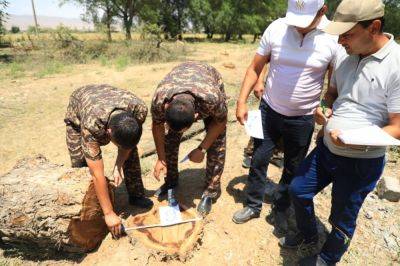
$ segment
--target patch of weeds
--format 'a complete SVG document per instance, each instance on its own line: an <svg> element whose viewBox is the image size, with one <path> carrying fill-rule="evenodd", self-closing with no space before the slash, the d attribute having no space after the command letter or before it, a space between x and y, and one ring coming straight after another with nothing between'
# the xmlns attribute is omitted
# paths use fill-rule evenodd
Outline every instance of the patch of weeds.
<svg viewBox="0 0 400 266"><path fill-rule="evenodd" d="M125 70L128 65L130 62L129 58L125 56L122 56L118 57L115 61L115 66L117 71L121 71Z"/></svg>
<svg viewBox="0 0 400 266"><path fill-rule="evenodd" d="M46 63L43 69L36 73L35 74L36 77L41 78L51 75L60 73L64 70L64 66L61 62L55 61L51 61L47 63Z"/></svg>
<svg viewBox="0 0 400 266"><path fill-rule="evenodd" d="M105 66L109 66L109 59L104 55L102 55L98 57L98 59L101 65L105 67Z"/></svg>
<svg viewBox="0 0 400 266"><path fill-rule="evenodd" d="M14 62L9 65L9 73L12 78L17 78L24 77L25 75L23 65L19 63Z"/></svg>

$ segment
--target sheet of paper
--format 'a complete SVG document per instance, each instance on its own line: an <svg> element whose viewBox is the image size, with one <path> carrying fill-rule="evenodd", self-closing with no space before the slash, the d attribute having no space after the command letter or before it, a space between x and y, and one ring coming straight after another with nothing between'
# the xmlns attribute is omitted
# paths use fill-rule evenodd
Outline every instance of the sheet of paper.
<svg viewBox="0 0 400 266"><path fill-rule="evenodd" d="M338 137L346 144L356 145L375 146L400 146L400 141L394 138L377 126L373 125L375 126L371 126L357 129L349 130L342 131L342 132Z"/></svg>
<svg viewBox="0 0 400 266"><path fill-rule="evenodd" d="M253 110L248 112L248 117L246 122L245 123L245 129L247 134L252 137L259 139L264 139L262 123L261 112L260 110Z"/></svg>
<svg viewBox="0 0 400 266"><path fill-rule="evenodd" d="M165 226L166 225L172 225L178 223L182 221L181 213L180 212L179 205L177 205L172 207L168 206L159 207L160 221L161 225Z"/></svg>
<svg viewBox="0 0 400 266"><path fill-rule="evenodd" d="M189 154L188 154L179 162L182 163L186 161L189 160Z"/></svg>

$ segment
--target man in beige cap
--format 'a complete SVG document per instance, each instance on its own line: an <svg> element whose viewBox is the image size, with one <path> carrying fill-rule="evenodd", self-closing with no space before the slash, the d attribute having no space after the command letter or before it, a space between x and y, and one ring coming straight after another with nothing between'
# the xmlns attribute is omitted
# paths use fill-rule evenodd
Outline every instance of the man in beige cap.
<svg viewBox="0 0 400 266"><path fill-rule="evenodd" d="M338 54L329 89L324 98L328 109L317 108L315 115L317 123L324 125L324 137L319 139L317 146L301 165L289 188L295 208L297 224L299 232L296 236L288 236L280 239L280 245L286 248L295 248L301 245L310 247L318 243L318 234L315 217L313 199L315 195L332 182L332 206L329 220L332 226L332 230L319 254L301 260L299 265L335 265L341 258L347 249L353 236L359 211L366 197L375 187L383 171L385 163L385 146L364 146L346 145L340 139L342 131L377 126L395 138L400 139L400 47L394 40L393 35L382 32L384 21L384 5L381 0L343 0L338 7L333 20L324 30L328 33L339 35L339 42L346 50Z"/></svg>

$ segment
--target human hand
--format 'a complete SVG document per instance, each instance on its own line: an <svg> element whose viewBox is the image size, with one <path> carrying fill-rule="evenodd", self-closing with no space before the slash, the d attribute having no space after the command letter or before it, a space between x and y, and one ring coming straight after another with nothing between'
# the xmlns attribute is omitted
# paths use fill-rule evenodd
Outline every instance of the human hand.
<svg viewBox="0 0 400 266"><path fill-rule="evenodd" d="M108 228L114 238L119 238L121 235L121 229L122 221L120 217L118 216L113 212L111 212L111 213L104 216L105 221Z"/></svg>
<svg viewBox="0 0 400 266"><path fill-rule="evenodd" d="M333 112L331 108L328 108L318 107L315 112L315 119L317 124L322 125L326 125L327 122L330 117L332 116Z"/></svg>
<svg viewBox="0 0 400 266"><path fill-rule="evenodd" d="M153 174L155 178L159 181L160 181L160 174L162 173L166 174L167 173L167 169L166 162L162 160L158 159L155 165Z"/></svg>
<svg viewBox="0 0 400 266"><path fill-rule="evenodd" d="M195 148L197 149L192 150L189 154L188 156L191 161L197 163L201 163L204 159L205 155L199 148Z"/></svg>
<svg viewBox="0 0 400 266"><path fill-rule="evenodd" d="M245 125L244 124L247 119L248 115L248 109L246 103L239 103L238 101L236 109L236 115L237 119L241 125Z"/></svg>
<svg viewBox="0 0 400 266"><path fill-rule="evenodd" d="M264 92L264 84L262 83L258 83L254 86L253 91L253 92L256 98L260 100Z"/></svg>

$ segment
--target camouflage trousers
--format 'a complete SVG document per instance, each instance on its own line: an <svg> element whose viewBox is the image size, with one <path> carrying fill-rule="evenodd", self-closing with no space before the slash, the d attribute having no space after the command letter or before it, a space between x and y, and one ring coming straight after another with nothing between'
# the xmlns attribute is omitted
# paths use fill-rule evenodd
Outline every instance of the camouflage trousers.
<svg viewBox="0 0 400 266"><path fill-rule="evenodd" d="M142 180L141 173L140 161L138 151L136 146L131 152L128 158L125 162L123 166L124 179L127 190L130 197L139 197L144 196L144 188ZM66 129L66 138L67 146L69 151L71 162L72 167L77 168L84 167L88 167L82 150L81 139L81 134L80 129L75 127L72 125L67 124Z"/></svg>
<svg viewBox="0 0 400 266"><path fill-rule="evenodd" d="M224 169L226 153L226 128L218 137L207 151L206 174L205 194L206 194L212 197L218 197L221 190L220 180ZM167 169L167 174L165 180L165 184L177 184L179 176L178 167L178 159L179 147L181 140L183 134L170 130L165 138L165 145ZM206 131L208 131L211 119L207 118L204 121Z"/></svg>

